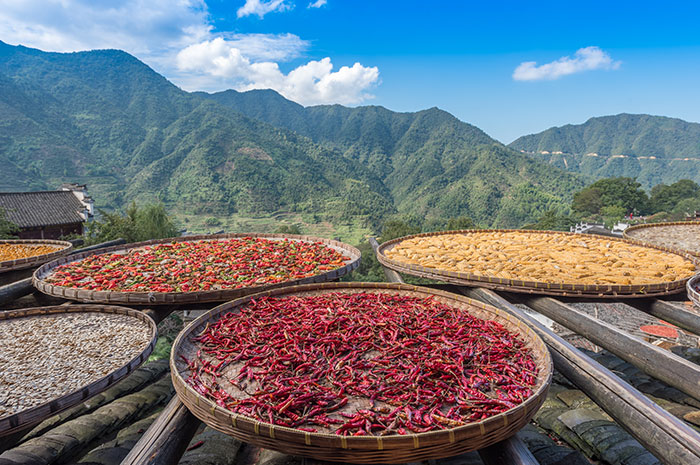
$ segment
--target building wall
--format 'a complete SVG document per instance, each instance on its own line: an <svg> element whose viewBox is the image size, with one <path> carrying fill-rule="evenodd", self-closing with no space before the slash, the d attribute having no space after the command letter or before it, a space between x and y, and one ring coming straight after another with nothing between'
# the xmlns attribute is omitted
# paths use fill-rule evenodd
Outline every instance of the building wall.
<svg viewBox="0 0 700 465"><path fill-rule="evenodd" d="M34 228L21 229L19 235L19 239L58 239L73 234L83 235L83 223L73 223L71 224Z"/></svg>

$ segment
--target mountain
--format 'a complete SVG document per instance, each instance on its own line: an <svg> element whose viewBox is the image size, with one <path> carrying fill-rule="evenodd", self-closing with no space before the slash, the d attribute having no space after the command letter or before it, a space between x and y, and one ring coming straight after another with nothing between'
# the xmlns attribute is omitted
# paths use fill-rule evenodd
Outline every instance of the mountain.
<svg viewBox="0 0 700 465"><path fill-rule="evenodd" d="M583 186L578 177L558 170L498 143L479 129L435 108L414 113L398 113L376 106L349 108L338 105L304 108L272 91L228 92L213 94L183 92L133 56L119 50L106 50L72 53L52 53L0 43L0 190L50 189L68 181L88 184L98 207L119 208L132 201L163 201L169 209L180 213L226 217L233 214L252 217L275 212L301 212L333 223L355 221L377 228L385 218L397 212L434 220L466 215L485 225L515 227L538 216L545 209L567 206L573 191Z"/></svg>
<svg viewBox="0 0 700 465"><path fill-rule="evenodd" d="M462 122L447 112L434 108L413 113L398 113L379 106L346 107L339 105L326 105L305 107L289 101L272 90L241 92L230 90L212 94L200 94L250 117L294 131L324 145L340 150L346 158L359 162L379 176L391 193L397 210L431 220L460 215L470 216L480 224L513 228L551 208L557 208L568 202L573 191L583 185L580 180L532 160L494 140L475 126Z"/></svg>
<svg viewBox="0 0 700 465"><path fill-rule="evenodd" d="M279 210L313 210L335 218L345 215L386 215L395 212L387 190L379 179L361 165L345 158L337 151L315 144L311 140L246 117L225 107L182 91L131 55L114 50L59 54L0 44L0 163L8 168L0 178L0 190L50 189L67 180L88 184L100 207L117 207L134 200L161 200L176 210L218 215L234 213L254 214Z"/></svg>
<svg viewBox="0 0 700 465"><path fill-rule="evenodd" d="M700 124L667 117L647 115L619 114L619 115L591 118L583 124L554 127L540 133L521 137L510 144L511 148L531 154L538 159L542 159L556 166L596 178L619 176L636 177L643 186L649 188L660 183L670 184L686 177L700 183Z"/></svg>

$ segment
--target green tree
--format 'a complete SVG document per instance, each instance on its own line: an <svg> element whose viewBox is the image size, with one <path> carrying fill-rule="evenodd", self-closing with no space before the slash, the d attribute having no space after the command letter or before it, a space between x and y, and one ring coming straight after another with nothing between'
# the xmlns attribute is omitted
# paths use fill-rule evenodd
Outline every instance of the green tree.
<svg viewBox="0 0 700 465"><path fill-rule="evenodd" d="M524 225L521 229L545 230L568 231L570 227L576 225L576 220L570 216L564 215L560 215L554 210L548 210L534 223Z"/></svg>
<svg viewBox="0 0 700 465"><path fill-rule="evenodd" d="M583 216L588 216L598 214L603 206L602 199L602 194L599 189L588 187L574 194L572 205L572 210Z"/></svg>
<svg viewBox="0 0 700 465"><path fill-rule="evenodd" d="M138 242L153 239L159 239L177 236L179 231L173 220L168 214L163 204L148 204L141 207L133 203L127 208L126 213L98 211L99 218L88 225L87 236L87 243L92 244L122 238L129 242Z"/></svg>
<svg viewBox="0 0 700 465"><path fill-rule="evenodd" d="M276 233L287 234L302 234L302 232L298 224L294 224L292 225L281 225L276 228L274 232Z"/></svg>
<svg viewBox="0 0 700 465"><path fill-rule="evenodd" d="M421 233L421 228L417 226L404 221L395 219L396 220L389 220L384 223L382 228L381 241L379 242L385 242L392 239L404 236Z"/></svg>
<svg viewBox="0 0 700 465"><path fill-rule="evenodd" d="M615 205L611 205L602 208L600 213L603 217L606 226L611 227L616 223L621 220L626 215L626 211L623 207Z"/></svg>
<svg viewBox="0 0 700 465"><path fill-rule="evenodd" d="M474 229L476 226L474 222L470 217L464 216L460 216L458 217L454 217L449 219L447 223L447 230L455 230Z"/></svg>
<svg viewBox="0 0 700 465"><path fill-rule="evenodd" d="M2 208L0 208L0 239L7 239L16 238L16 233L19 232L19 227L14 223L7 219L6 211Z"/></svg>
<svg viewBox="0 0 700 465"><path fill-rule="evenodd" d="M589 216L598 214L602 214L602 208L615 206L619 207L626 213L635 211L639 213L647 213L649 210L649 199L645 191L641 189L641 184L637 182L634 178L622 177L608 178L599 180L575 194L571 209L584 216Z"/></svg>
<svg viewBox="0 0 700 465"><path fill-rule="evenodd" d="M653 213L664 211L669 212L673 211L682 200L691 199L700 197L700 186L691 180L687 179L682 179L670 185L660 184L653 187L650 193L650 208Z"/></svg>

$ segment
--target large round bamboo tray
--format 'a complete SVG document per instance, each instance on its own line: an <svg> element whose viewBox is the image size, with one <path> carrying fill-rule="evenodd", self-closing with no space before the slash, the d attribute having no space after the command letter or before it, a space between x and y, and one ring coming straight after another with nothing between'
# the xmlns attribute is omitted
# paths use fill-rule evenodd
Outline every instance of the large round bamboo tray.
<svg viewBox="0 0 700 465"><path fill-rule="evenodd" d="M173 384L180 399L194 415L211 427L249 443L291 454L323 460L356 463L399 463L414 462L457 455L469 451L482 448L511 436L528 423L544 401L551 381L553 369L550 355L542 340L523 322L492 306L452 293L403 284L381 283L327 283L289 287L263 292L220 305L198 318L179 335L174 343L170 361ZM222 314L235 311L253 299L265 296L314 295L327 292L377 292L428 297L460 309L480 318L497 321L521 337L532 351L539 372L532 396L519 405L501 414L456 428L409 435L363 436L341 436L333 434L311 433L258 421L223 408L198 393L184 381L183 373L187 373L187 367L179 355L187 355L195 346L189 342L190 337L203 331L207 324L213 322Z"/></svg>
<svg viewBox="0 0 700 465"><path fill-rule="evenodd" d="M699 310L700 308L700 274L697 274L688 281L687 286L687 294L689 298Z"/></svg>
<svg viewBox="0 0 700 465"><path fill-rule="evenodd" d="M223 302L259 291L298 284L330 281L345 275L359 266L361 252L352 246L333 240L302 235L248 233L244 234L201 235L149 241L117 246L84 253L79 253L47 263L35 272L33 278L34 286L43 293L53 296L81 302L98 303L112 303L128 305L175 305L208 302ZM240 237L250 237L280 240L285 239L308 242L319 242L343 254L349 261L342 267L309 277L272 284L249 287L192 292L128 292L96 291L58 286L46 282L45 278L58 266L80 260L91 255L125 251L131 249L157 244L187 241L214 240Z"/></svg>
<svg viewBox="0 0 700 465"><path fill-rule="evenodd" d="M698 236L700 236L700 222L696 221L682 221L680 222L670 222L654 223L634 225L626 229L623 233L624 238L641 242L647 245L664 247L668 244L664 244L659 241L653 241L642 239L635 237L636 232L643 230L647 230L655 228L659 228L679 226L692 226L697 228L698 232ZM676 250L680 250L685 253L692 255L696 257L700 257L700 249L696 249L692 250L688 248L687 249L678 247Z"/></svg>
<svg viewBox="0 0 700 465"><path fill-rule="evenodd" d="M0 312L0 321L21 318L44 315L48 316L69 313L101 313L127 315L144 322L150 327L150 341L139 354L134 357L125 365L93 382L74 391L37 406L0 418L0 437L25 429L42 421L66 409L79 404L114 385L144 363L155 347L157 336L157 328L155 322L147 315L139 311L117 306L91 305L66 305L23 309L14 311Z"/></svg>
<svg viewBox="0 0 700 465"><path fill-rule="evenodd" d="M41 245L54 246L56 250L50 253L13 260L5 261L0 261L0 273L25 269L35 267L68 254L72 250L73 246L70 242L54 240L25 240L20 239L16 240L0 240L0 245L5 244Z"/></svg>
<svg viewBox="0 0 700 465"><path fill-rule="evenodd" d="M688 279L644 285L602 285L567 283L551 283L510 279L437 269L424 267L419 265L406 264L387 258L385 252L404 240L417 237L424 237L449 234L466 234L484 232L514 232L572 235L576 233L552 231L526 230L471 230L448 231L428 233L407 236L391 240L381 244L377 250L378 261L383 265L402 273L465 286L476 286L511 292L558 296L604 298L610 299L621 298L639 298L660 296L683 292ZM696 264L696 268L700 262L694 257L682 251L648 244L634 240L605 237L605 240L625 242L680 255Z"/></svg>

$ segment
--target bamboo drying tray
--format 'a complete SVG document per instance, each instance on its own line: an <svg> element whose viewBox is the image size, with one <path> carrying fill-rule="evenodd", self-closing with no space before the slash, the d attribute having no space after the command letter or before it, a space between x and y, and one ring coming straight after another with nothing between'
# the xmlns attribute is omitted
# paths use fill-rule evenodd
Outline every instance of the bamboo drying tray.
<svg viewBox="0 0 700 465"><path fill-rule="evenodd" d="M72 313L100 313L126 315L146 323L150 329L150 341L139 354L134 357L124 366L93 382L74 391L37 406L0 418L0 437L25 429L42 421L66 409L79 404L114 385L144 363L155 347L157 336L157 328L155 322L147 315L139 311L117 306L93 305L68 305L33 308L4 312L0 312L0 321L36 316Z"/></svg>
<svg viewBox="0 0 700 465"><path fill-rule="evenodd" d="M173 384L181 400L194 415L213 428L249 443L295 455L310 457L320 460L360 463L406 463L451 456L488 446L511 436L527 424L545 400L553 370L551 357L542 340L526 325L516 318L490 305L448 292L402 284L382 283L326 283L295 286L263 292L220 305L200 317L180 333L173 345L170 362ZM425 297L432 296L438 301L460 309L477 317L496 321L522 338L530 349L539 371L536 385L532 388L533 394L521 404L503 413L455 428L410 435L362 436L355 437L321 433L311 433L258 421L223 408L198 393L185 382L183 375L188 368L179 355L187 355L194 346L188 342L190 337L203 331L206 325L215 321L222 314L234 311L256 297L268 296L313 295L330 292L352 293L369 291Z"/></svg>
<svg viewBox="0 0 700 465"><path fill-rule="evenodd" d="M72 249L73 245L69 242L65 241L51 240L25 240L20 239L16 240L0 240L0 245L5 244L36 245L53 246L56 250L50 253L12 260L0 262L0 273L25 269L35 267L68 254Z"/></svg>
<svg viewBox="0 0 700 465"><path fill-rule="evenodd" d="M571 235L576 233L552 231L526 230L509 230L503 229L481 230L464 230L436 232L405 236L382 243L377 250L377 258L382 265L402 273L455 284L469 286L476 286L511 292L559 296L605 298L609 299L624 298L639 298L660 296L683 292L688 279L644 285L605 285L566 283L552 283L511 279L429 268L418 265L402 263L386 257L385 252L404 240L419 237L425 237L450 234L461 234L499 232L514 232ZM605 237L605 240L624 242L680 255L698 265L698 259L682 251L664 247L652 245L635 240Z"/></svg>
<svg viewBox="0 0 700 465"><path fill-rule="evenodd" d="M646 240L635 237L635 231L646 230L652 228L658 228L680 226L695 226L698 230L698 234L700 237L700 222L696 221L682 221L680 222L668 222L641 224L632 226L623 231L623 236L624 238L642 242L646 245L657 246L664 246L660 241L654 241ZM696 257L700 257L700 249L693 250L687 249L679 249L686 253Z"/></svg>
<svg viewBox="0 0 700 465"><path fill-rule="evenodd" d="M689 298L699 310L700 308L700 274L693 276L688 282L687 285L687 294Z"/></svg>
<svg viewBox="0 0 700 465"><path fill-rule="evenodd" d="M225 302L252 293L268 289L313 282L322 282L337 279L358 267L361 254L359 250L339 241L302 235L280 234L247 233L243 234L200 235L148 241L112 247L84 253L77 253L46 264L34 272L33 285L44 294L76 301L94 303L112 303L128 305L173 305L209 302ZM97 291L58 286L46 282L45 278L51 274L52 270L61 265L80 260L91 255L120 252L151 245L174 242L212 240L248 237L276 240L286 239L305 242L319 242L343 254L349 261L342 267L309 277L272 284L248 287L191 292L137 292Z"/></svg>

